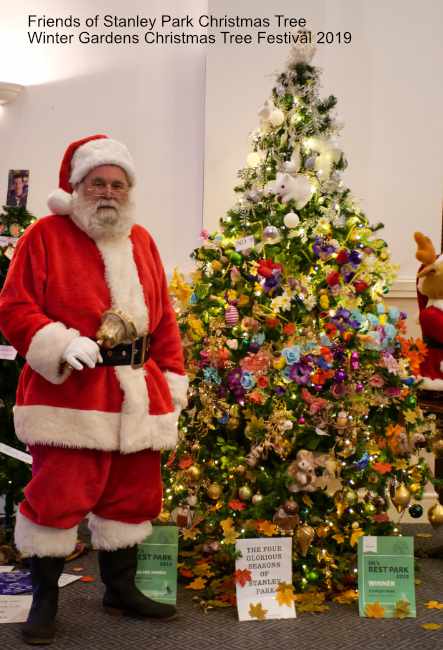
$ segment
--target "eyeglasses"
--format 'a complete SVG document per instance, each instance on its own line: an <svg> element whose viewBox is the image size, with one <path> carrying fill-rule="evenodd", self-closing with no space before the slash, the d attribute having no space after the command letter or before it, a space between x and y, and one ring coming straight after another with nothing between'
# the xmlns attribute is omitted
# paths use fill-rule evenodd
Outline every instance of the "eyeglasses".
<svg viewBox="0 0 443 650"><path fill-rule="evenodd" d="M129 185L121 181L115 180L108 182L102 178L95 178L85 184L86 191L92 194L100 195L104 193L108 187L110 188L113 193L118 194L126 194L129 190Z"/></svg>

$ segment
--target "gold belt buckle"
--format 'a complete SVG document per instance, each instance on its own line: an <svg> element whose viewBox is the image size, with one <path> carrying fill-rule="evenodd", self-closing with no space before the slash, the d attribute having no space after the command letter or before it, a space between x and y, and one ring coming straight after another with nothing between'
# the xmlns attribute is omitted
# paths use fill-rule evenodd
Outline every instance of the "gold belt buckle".
<svg viewBox="0 0 443 650"><path fill-rule="evenodd" d="M147 349L148 336L145 334L142 338L141 361L136 364L134 360L137 353L136 344L137 339L134 339L131 343L131 368L136 369L143 367L145 360L146 349Z"/></svg>

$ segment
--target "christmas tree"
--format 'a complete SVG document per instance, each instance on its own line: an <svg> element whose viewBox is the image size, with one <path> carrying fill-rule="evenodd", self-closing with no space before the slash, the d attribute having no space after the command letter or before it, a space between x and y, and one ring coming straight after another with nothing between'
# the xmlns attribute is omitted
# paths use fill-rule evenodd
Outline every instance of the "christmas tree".
<svg viewBox="0 0 443 650"><path fill-rule="evenodd" d="M252 135L252 150L239 174L238 201L221 221L220 232L202 233L204 243L192 253L197 265L190 286L177 271L171 285L184 338L190 385L190 404L181 417L179 446L167 459L163 520L174 519L181 528L182 573L207 604L234 603L235 540L239 538L292 535L294 588L299 592L332 593L354 586L357 542L360 536L398 534L398 530L387 514L391 501L402 514L413 499L419 501L431 473L419 450L428 447L434 423L424 417L417 403L415 374L426 350L421 342L405 338L406 315L382 302L396 274L386 242L377 235L383 224L371 225L341 178L347 162L336 138L338 129L333 112L337 100L332 96L322 99L319 94L319 69L312 65L313 47L295 47L260 113L260 126ZM414 517L422 513L417 502L409 507Z"/></svg>
<svg viewBox="0 0 443 650"><path fill-rule="evenodd" d="M8 347L5 354L0 355L0 442L10 447L22 450L26 448L16 439L13 421L13 409L19 375L23 362L18 359L8 358L9 345L0 332L0 345ZM12 518L14 506L22 497L22 489L29 480L30 476L30 466L0 451L0 495L5 496L5 527L10 530L12 526ZM14 207L4 206L0 218L0 288L2 287L12 258L16 242L27 226L34 220L24 207Z"/></svg>

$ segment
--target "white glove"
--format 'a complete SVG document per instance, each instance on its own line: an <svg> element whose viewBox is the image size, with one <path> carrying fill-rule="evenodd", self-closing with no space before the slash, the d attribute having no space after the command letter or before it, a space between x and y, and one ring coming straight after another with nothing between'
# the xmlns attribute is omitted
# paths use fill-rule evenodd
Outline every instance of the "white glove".
<svg viewBox="0 0 443 650"><path fill-rule="evenodd" d="M100 354L100 350L98 344L90 338L81 336L71 341L63 353L62 358L65 361L73 368L77 370L82 370L84 366L81 364L84 364L90 368L94 368L98 361L102 362L103 360Z"/></svg>

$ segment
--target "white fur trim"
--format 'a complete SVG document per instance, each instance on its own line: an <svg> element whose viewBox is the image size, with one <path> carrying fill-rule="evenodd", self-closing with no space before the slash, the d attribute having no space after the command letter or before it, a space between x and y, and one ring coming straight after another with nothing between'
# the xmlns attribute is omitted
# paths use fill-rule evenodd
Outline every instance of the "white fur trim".
<svg viewBox="0 0 443 650"><path fill-rule="evenodd" d="M62 354L70 342L79 336L79 331L72 329L68 329L62 322L52 322L38 330L32 339L26 355L26 360L32 369L40 374L48 381L54 384L60 384L64 382L72 371L72 369L66 365L62 367Z"/></svg>
<svg viewBox="0 0 443 650"><path fill-rule="evenodd" d="M67 215L71 213L72 205L72 195L60 188L58 188L51 193L48 198L47 203L51 213L61 215Z"/></svg>
<svg viewBox="0 0 443 650"><path fill-rule="evenodd" d="M431 379L427 377L418 377L418 380L422 380L419 386L418 385L419 390L428 390L443 391L443 379Z"/></svg>
<svg viewBox="0 0 443 650"><path fill-rule="evenodd" d="M17 437L26 444L42 444L75 448L99 449L108 451L119 450L123 453L130 453L149 448L158 450L175 448L178 432L177 427L179 411L158 415L151 415L147 412L142 412L130 401L131 407L126 400L124 406L125 412L121 414L89 410L80 410L40 405L14 406L14 424ZM140 429L132 424L133 416ZM128 367L133 373L138 372ZM130 395L136 398L136 393Z"/></svg>
<svg viewBox="0 0 443 650"><path fill-rule="evenodd" d="M111 551L141 543L147 537L151 535L152 531L152 526L150 521L142 522L138 524L131 524L113 520L105 519L91 513L88 517L88 524L91 531L91 540L93 548L100 550L104 550Z"/></svg>
<svg viewBox="0 0 443 650"><path fill-rule="evenodd" d="M179 410L161 416L149 415L149 401L144 368L135 370L128 366L116 366L115 371L124 395L121 413L120 448L122 453L131 453L143 448L162 449L172 448L176 445L178 433L177 429Z"/></svg>
<svg viewBox="0 0 443 650"><path fill-rule="evenodd" d="M18 511L16 516L15 535L15 544L23 557L37 556L42 557L48 556L55 557L66 557L74 550L77 539L77 526L67 529L44 526L36 524L23 515Z"/></svg>
<svg viewBox="0 0 443 650"><path fill-rule="evenodd" d="M76 185L93 169L102 165L116 165L122 168L126 173L132 186L135 181L135 174L134 163L130 154L126 146L118 141L108 138L101 138L99 139L91 140L76 149L71 162L71 174L69 180L72 186Z"/></svg>
<svg viewBox="0 0 443 650"><path fill-rule="evenodd" d="M121 309L131 317L135 324L139 336L146 334L148 330L149 318L148 311L133 254L132 243L129 237L119 237L119 238L96 241L97 246L102 256L105 267L105 278L111 294L112 307Z"/></svg>
<svg viewBox="0 0 443 650"><path fill-rule="evenodd" d="M421 277L418 279L417 288L420 293L423 293L422 288L423 290L423 285L424 277Z"/></svg>
<svg viewBox="0 0 443 650"><path fill-rule="evenodd" d="M429 299L426 305L426 307L434 307L442 311L443 311L443 299L431 299L433 298Z"/></svg>
<svg viewBox="0 0 443 650"><path fill-rule="evenodd" d="M164 374L168 384L174 404L181 409L185 408L188 402L187 398L187 394L189 383L188 377L185 375L181 375L168 371L167 370Z"/></svg>

